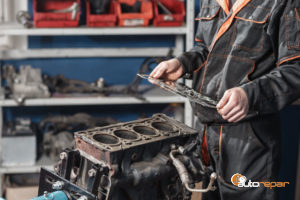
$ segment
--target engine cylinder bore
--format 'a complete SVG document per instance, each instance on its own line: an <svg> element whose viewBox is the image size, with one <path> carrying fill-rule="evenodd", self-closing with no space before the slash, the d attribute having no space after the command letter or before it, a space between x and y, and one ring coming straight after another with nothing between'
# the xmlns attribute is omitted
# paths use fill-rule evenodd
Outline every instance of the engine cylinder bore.
<svg viewBox="0 0 300 200"><path fill-rule="evenodd" d="M97 134L93 136L93 140L94 139L99 142L105 144L111 144L109 145L117 144L119 143L119 139L116 137L111 135L105 134Z"/></svg>
<svg viewBox="0 0 300 200"><path fill-rule="evenodd" d="M174 130L173 126L165 122L156 122L152 123L152 126L156 129L162 131L166 131L171 132L169 131L174 131Z"/></svg>
<svg viewBox="0 0 300 200"><path fill-rule="evenodd" d="M142 135L151 136L157 135L156 134L155 130L149 127L145 126L135 126L133 129L134 131Z"/></svg>
<svg viewBox="0 0 300 200"><path fill-rule="evenodd" d="M114 135L120 138L128 140L134 140L138 139L138 135L135 133L131 131L125 130L117 130L113 132Z"/></svg>

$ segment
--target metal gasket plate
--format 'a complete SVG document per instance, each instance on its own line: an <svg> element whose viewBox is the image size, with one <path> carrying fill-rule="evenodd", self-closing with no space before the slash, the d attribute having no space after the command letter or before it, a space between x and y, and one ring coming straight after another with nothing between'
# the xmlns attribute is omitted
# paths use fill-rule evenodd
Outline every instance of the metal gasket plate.
<svg viewBox="0 0 300 200"><path fill-rule="evenodd" d="M174 81L168 81L160 79L156 79L145 74L136 74L139 76L144 79L146 79L153 83L153 84L158 86L168 91L181 96L185 98L187 98L191 101L199 104L204 107L216 109L216 105L219 103L209 97L199 93L187 86L180 83L178 83Z"/></svg>

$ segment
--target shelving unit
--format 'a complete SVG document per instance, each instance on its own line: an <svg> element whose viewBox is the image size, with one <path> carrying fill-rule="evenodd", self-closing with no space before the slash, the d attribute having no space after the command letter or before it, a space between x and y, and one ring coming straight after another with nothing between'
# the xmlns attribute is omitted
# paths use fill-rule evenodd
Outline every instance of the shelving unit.
<svg viewBox="0 0 300 200"><path fill-rule="evenodd" d="M187 49L192 48L194 43L194 14L195 0L186 0L186 24L181 27L138 27L92 28L83 27L71 28L53 28L49 29L41 28L35 28L27 29L15 23L16 10L28 10L28 1L20 1L16 4L11 4L15 12L5 13L7 20L0 20L0 36L9 38L13 38L11 48L0 50L0 60L15 59L38 58L96 57L136 57L165 56L171 47L158 47L128 48L80 48L38 49L32 49L28 48L28 36L85 36L89 35L102 36L139 35L139 36L158 35L171 35L175 36L175 46L172 47L175 57ZM137 104L145 104L180 103L184 104L185 116L185 123L191 126L193 121L193 116L190 103L185 99L156 88L151 90L144 94L146 101L142 101L135 98L127 96L91 97L78 97L35 99L27 99L22 106L30 106L34 107L41 106L65 106L88 105L104 105ZM34 166L22 166L0 167L0 179L4 174L21 173L31 173L38 172L43 163L38 163ZM19 106L14 100L8 99L0 100L0 131L3 126L3 107L14 107ZM46 168L53 169L53 165L43 164ZM0 180L0 191L2 191L2 183ZM0 144L2 139L2 131L1 131ZM1 9L11 10L4 7ZM0 147L0 156L1 154L1 145Z"/></svg>
<svg viewBox="0 0 300 200"><path fill-rule="evenodd" d="M153 104L176 103L189 103L185 98L175 95L173 95L161 89L157 88L154 88L144 94L145 101L138 99L134 97L120 95L116 96L100 97L56 97L41 99L28 99L20 106L68 106L89 105L116 105L123 104L121 105L132 104ZM0 107L15 107L19 106L15 100L9 99L7 100L0 100Z"/></svg>

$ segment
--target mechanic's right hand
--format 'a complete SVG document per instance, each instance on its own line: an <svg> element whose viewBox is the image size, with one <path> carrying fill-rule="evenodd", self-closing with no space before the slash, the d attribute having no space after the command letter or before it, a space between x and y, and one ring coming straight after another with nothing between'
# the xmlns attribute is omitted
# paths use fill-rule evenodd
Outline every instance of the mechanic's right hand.
<svg viewBox="0 0 300 200"><path fill-rule="evenodd" d="M150 77L158 79L162 79L170 81L175 81L181 77L183 73L183 68L181 64L178 59L174 58L167 61L164 61L162 62L151 72Z"/></svg>

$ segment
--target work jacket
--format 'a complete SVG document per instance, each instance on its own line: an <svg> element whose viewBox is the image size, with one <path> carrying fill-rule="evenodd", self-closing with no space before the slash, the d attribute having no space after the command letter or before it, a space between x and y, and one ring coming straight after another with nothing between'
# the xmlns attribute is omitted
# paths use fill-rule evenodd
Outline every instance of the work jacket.
<svg viewBox="0 0 300 200"><path fill-rule="evenodd" d="M200 11L196 19L199 22L195 39L196 45L193 49L185 53L178 57L184 69L184 74L192 74L193 80L193 88L197 91L217 101L221 99L225 91L230 88L239 87L244 89L248 97L250 108L247 119L260 115L273 114L300 97L300 0L237 0L235 4L229 9L228 0L202 0ZM198 104L195 107L195 112L202 123L226 123L215 109L204 107Z"/></svg>

